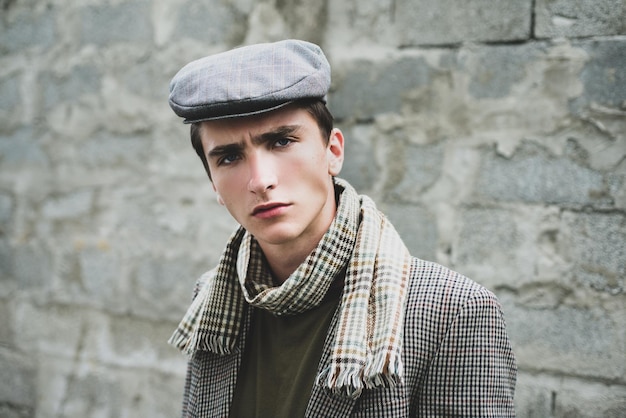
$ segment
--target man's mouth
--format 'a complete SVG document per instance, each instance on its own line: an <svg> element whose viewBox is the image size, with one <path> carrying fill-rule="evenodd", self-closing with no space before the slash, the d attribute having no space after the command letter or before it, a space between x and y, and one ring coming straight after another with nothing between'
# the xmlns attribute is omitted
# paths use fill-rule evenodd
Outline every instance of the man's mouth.
<svg viewBox="0 0 626 418"><path fill-rule="evenodd" d="M275 202L277 203L268 203L256 206L253 210L252 213L253 216L263 218L267 218L282 214L290 205L285 203L281 203Z"/></svg>

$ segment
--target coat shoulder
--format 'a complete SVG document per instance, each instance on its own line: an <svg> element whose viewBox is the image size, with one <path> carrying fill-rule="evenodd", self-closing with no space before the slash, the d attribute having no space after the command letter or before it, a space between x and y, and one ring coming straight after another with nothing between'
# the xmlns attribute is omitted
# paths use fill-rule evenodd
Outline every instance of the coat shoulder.
<svg viewBox="0 0 626 418"><path fill-rule="evenodd" d="M501 306L495 295L483 286L467 277L442 265L432 262L414 258L412 264L405 316L405 347L410 351L419 351L428 357L433 355L455 322L461 317L466 320L468 310L478 315L477 311L484 311L496 322L500 322L502 317Z"/></svg>
<svg viewBox="0 0 626 418"><path fill-rule="evenodd" d="M475 281L455 271L434 262L413 258L411 268L411 273L409 286L408 309L416 305L424 309L447 311L448 312L459 309L467 303L469 299L474 298L497 301L495 295L489 290Z"/></svg>

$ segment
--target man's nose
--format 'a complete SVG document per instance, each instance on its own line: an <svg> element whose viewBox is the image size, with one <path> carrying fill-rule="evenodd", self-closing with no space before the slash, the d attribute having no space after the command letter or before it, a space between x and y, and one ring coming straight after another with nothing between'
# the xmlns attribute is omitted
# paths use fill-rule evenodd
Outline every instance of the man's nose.
<svg viewBox="0 0 626 418"><path fill-rule="evenodd" d="M277 177L274 164L271 157L262 152L250 156L249 161L250 176L248 185L248 189L252 192L258 194L262 194L276 187L277 183Z"/></svg>

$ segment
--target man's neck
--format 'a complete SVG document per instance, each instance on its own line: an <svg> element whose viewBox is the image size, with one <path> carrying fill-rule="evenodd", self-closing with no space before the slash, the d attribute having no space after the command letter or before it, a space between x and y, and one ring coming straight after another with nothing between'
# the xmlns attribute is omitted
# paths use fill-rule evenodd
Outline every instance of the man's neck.
<svg viewBox="0 0 626 418"><path fill-rule="evenodd" d="M334 216L329 219L325 228L309 239L302 239L297 242L291 242L287 244L277 245L273 245L265 243L259 243L269 266L276 284L279 285L286 281L289 277L306 259L317 246L332 223ZM336 210L336 206L333 210L333 215Z"/></svg>
<svg viewBox="0 0 626 418"><path fill-rule="evenodd" d="M275 247L263 249L263 251L276 284L280 285L299 267L315 248L317 246L317 242L310 248L305 247L298 249L290 248L288 252L287 252Z"/></svg>

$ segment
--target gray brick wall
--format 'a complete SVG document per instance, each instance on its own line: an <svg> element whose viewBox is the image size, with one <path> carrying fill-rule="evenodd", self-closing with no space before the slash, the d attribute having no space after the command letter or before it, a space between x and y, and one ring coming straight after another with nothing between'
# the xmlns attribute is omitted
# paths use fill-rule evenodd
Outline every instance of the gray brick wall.
<svg viewBox="0 0 626 418"><path fill-rule="evenodd" d="M626 2L622 0L402 0L292 1L94 0L86 2L7 0L0 2L0 354L0 417L167 417L178 416L186 359L164 342L187 307L194 279L215 262L234 224L217 202L201 165L189 145L188 132L167 106L168 82L176 71L190 60L245 43L299 37L322 44L334 68L330 106L346 136L348 157L342 174L361 191L370 194L393 221L415 255L450 266L492 289L502 302L520 369L516 402L519 417L622 417L626 412Z"/></svg>

